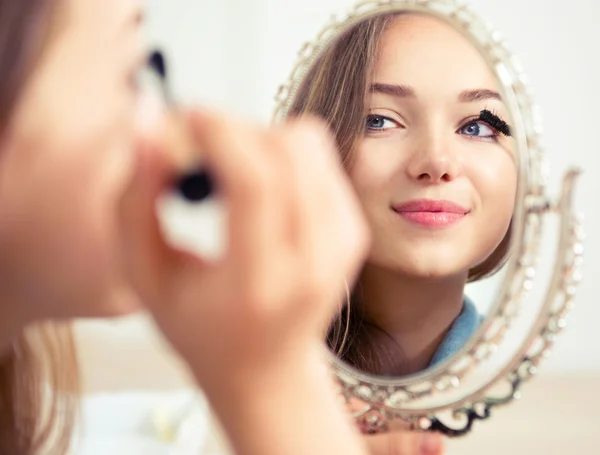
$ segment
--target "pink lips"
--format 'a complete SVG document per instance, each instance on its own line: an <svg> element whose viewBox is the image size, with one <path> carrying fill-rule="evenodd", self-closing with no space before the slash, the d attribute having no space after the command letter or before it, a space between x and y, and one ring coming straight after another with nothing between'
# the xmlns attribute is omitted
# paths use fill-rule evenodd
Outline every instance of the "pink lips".
<svg viewBox="0 0 600 455"><path fill-rule="evenodd" d="M438 200L414 200L400 205L394 206L392 209L406 220L425 227L432 228L443 228L451 226L464 218L469 212L469 210L457 204L450 201Z"/></svg>

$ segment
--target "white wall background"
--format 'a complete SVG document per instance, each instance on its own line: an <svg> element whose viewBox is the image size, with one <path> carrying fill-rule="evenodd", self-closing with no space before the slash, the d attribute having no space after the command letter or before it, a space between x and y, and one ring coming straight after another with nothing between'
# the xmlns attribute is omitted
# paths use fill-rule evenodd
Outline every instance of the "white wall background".
<svg viewBox="0 0 600 455"><path fill-rule="evenodd" d="M600 170L600 145L597 137L600 102L600 28L596 25L600 12L600 3L596 0L572 0L567 6L553 0L472 0L472 7L500 31L523 64L544 119L547 152L551 166L549 189L554 195L558 191L561 174L569 164L578 164L585 172L578 194L577 208L586 214L588 237L584 280L577 301L578 307L571 317L568 331L561 338L545 369L557 371L600 371L600 281L597 277L600 265L600 182L594 173ZM287 78L302 43L313 38L333 13L344 14L355 1L351 0L148 0L148 29L151 42L158 43L167 51L176 95L187 104L203 103L261 122L268 122L274 105L273 97L279 85ZM555 247L550 238L545 240L542 279L548 276L548 258ZM148 327L142 323L130 335L147 336Z"/></svg>

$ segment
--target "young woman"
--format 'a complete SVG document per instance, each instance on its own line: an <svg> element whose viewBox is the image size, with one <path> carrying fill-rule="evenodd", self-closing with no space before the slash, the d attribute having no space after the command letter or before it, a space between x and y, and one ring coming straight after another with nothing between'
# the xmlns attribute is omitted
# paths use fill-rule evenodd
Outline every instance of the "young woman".
<svg viewBox="0 0 600 455"><path fill-rule="evenodd" d="M0 453L33 454L52 437L52 444L57 453L65 450L69 442L68 431L73 421L74 396L77 391L76 357L68 328L57 324L31 325L45 321L76 317L122 315L137 309L137 300L117 271L116 207L129 176L133 156L131 151L136 94L132 82L144 54L139 32L139 7L132 2L97 2L25 0L17 2L2 0L0 4L0 152L0 321Z"/></svg>
<svg viewBox="0 0 600 455"><path fill-rule="evenodd" d="M174 167L160 140L159 112L142 111L145 129L138 132L136 75L147 56L140 40L140 6L132 0L0 0L0 281L0 452L4 454L66 453L75 404L77 375L71 335L55 325L74 317L119 316L139 309L138 291L175 348L185 357L200 386L204 388L238 453L251 454L362 453L362 448L338 404L318 352L320 329L331 316L345 278L352 279L367 248L367 230L325 129L312 120L269 131L244 125L223 116L193 112L182 117L199 146L230 211L229 250L221 262L210 264L168 248L161 240L154 215L155 198L174 178ZM298 144L311 144L311 152L302 158ZM324 232L319 225L324 216L331 229ZM312 162L319 163L320 174L313 173ZM48 331L39 327L48 320Z"/></svg>
<svg viewBox="0 0 600 455"><path fill-rule="evenodd" d="M465 283L489 276L502 266L507 255L517 180L517 168L506 108L499 94L495 76L474 47L460 33L435 18L414 14L388 14L371 18L351 28L317 62L310 71L290 111L293 116L311 113L326 120L335 135L348 173L372 230L373 245L349 304L334 323L327 338L331 348L345 360L364 371L394 376L416 373L445 360L462 347L476 331L482 318L464 293Z"/></svg>

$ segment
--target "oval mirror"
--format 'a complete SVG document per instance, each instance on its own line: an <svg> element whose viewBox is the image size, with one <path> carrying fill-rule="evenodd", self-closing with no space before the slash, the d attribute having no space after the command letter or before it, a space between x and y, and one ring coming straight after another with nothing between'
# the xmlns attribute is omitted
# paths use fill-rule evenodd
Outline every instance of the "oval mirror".
<svg viewBox="0 0 600 455"><path fill-rule="evenodd" d="M363 431L371 433L400 428L440 431L452 436L468 433L474 420L487 418L492 407L512 400L523 381L532 376L555 334L561 330L577 284L582 253L580 224L570 211L571 189L577 170L566 173L562 195L555 202L545 195L539 119L518 64L493 32L465 7L443 0L361 1L347 18L329 24L317 38L303 47L290 79L279 91L275 122L310 114L326 121L337 142L341 158L372 230L372 248L357 281L348 284L347 295L324 337L345 399ZM535 277L537 249L543 219L550 213L559 213L562 227L557 244L556 269L545 298L522 305Z"/></svg>

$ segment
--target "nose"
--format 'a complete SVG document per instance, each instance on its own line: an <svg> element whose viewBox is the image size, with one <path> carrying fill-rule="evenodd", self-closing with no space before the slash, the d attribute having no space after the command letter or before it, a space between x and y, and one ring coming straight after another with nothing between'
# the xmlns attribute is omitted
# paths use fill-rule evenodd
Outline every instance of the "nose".
<svg viewBox="0 0 600 455"><path fill-rule="evenodd" d="M416 141L415 147L407 167L407 172L412 179L425 183L432 184L451 181L460 176L461 172L460 158L452 151L450 143L438 134L430 133L422 134L421 140Z"/></svg>

